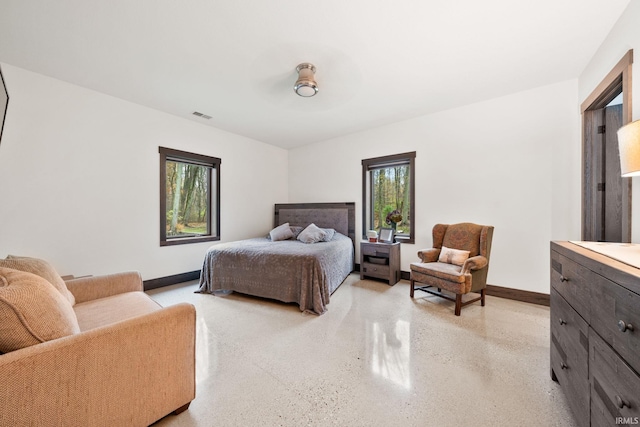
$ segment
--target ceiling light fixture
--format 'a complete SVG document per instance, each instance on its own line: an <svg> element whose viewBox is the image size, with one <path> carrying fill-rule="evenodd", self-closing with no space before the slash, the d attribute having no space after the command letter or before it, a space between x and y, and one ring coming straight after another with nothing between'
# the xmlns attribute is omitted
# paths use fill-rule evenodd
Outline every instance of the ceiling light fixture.
<svg viewBox="0 0 640 427"><path fill-rule="evenodd" d="M316 69L314 65L309 63L302 63L297 66L296 70L299 76L296 82L294 87L294 91L300 96L305 97L312 97L318 92L317 83L314 78L314 76Z"/></svg>

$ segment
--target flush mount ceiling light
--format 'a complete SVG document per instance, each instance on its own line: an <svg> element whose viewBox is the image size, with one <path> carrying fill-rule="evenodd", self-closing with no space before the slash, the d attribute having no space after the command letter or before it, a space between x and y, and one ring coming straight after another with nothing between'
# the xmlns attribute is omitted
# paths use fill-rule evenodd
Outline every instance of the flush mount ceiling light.
<svg viewBox="0 0 640 427"><path fill-rule="evenodd" d="M315 65L308 63L302 63L297 66L296 70L299 76L296 82L294 87L294 91L300 96L305 97L311 97L315 95L318 91L317 84L314 78L314 74L316 70Z"/></svg>

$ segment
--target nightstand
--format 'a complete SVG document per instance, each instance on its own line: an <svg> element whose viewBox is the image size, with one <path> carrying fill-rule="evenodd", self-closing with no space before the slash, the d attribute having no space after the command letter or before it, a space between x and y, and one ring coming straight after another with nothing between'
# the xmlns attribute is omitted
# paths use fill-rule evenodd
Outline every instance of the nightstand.
<svg viewBox="0 0 640 427"><path fill-rule="evenodd" d="M400 279L400 247L401 243L375 243L363 241L360 244L360 278L369 277L382 279L389 282L389 285L395 285Z"/></svg>

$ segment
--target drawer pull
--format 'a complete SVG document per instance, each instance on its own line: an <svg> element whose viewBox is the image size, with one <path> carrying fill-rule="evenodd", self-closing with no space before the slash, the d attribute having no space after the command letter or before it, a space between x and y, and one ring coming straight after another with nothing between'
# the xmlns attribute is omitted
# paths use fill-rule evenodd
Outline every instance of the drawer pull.
<svg viewBox="0 0 640 427"><path fill-rule="evenodd" d="M628 330L633 331L634 329L633 325L631 324L626 324L626 322L622 320L619 320L618 323L618 329L622 332L624 333L625 332Z"/></svg>
<svg viewBox="0 0 640 427"><path fill-rule="evenodd" d="M624 400L618 395L616 395L615 398L617 406L621 409L626 406L628 408L630 408L630 406L629 402Z"/></svg>
<svg viewBox="0 0 640 427"><path fill-rule="evenodd" d="M562 363L561 364L561 369L568 369L568 367L564 362Z"/></svg>
<svg viewBox="0 0 640 427"><path fill-rule="evenodd" d="M567 322L561 318L559 318L559 321L560 325L565 325Z"/></svg>
<svg viewBox="0 0 640 427"><path fill-rule="evenodd" d="M569 280L570 279L562 275L560 277L560 281L563 282L568 282Z"/></svg>

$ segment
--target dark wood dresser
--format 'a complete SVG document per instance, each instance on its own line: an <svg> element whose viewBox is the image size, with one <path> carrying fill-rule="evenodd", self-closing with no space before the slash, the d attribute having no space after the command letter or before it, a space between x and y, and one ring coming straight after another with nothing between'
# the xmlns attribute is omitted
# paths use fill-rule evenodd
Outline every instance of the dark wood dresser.
<svg viewBox="0 0 640 427"><path fill-rule="evenodd" d="M640 269L618 261L594 251L569 242L551 242L551 290L550 301L551 338L550 353L551 378L560 384L579 426L608 426L640 424L640 317Z"/></svg>

